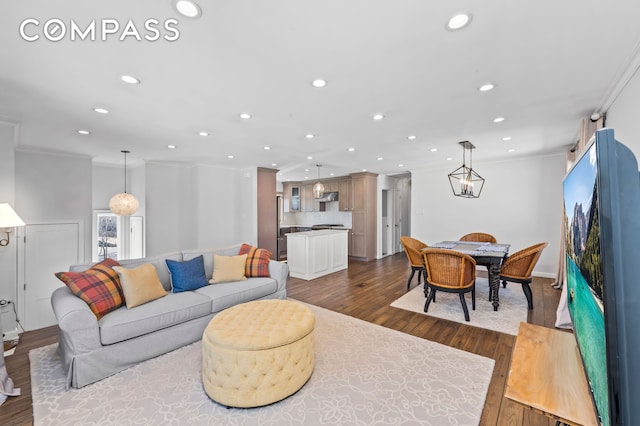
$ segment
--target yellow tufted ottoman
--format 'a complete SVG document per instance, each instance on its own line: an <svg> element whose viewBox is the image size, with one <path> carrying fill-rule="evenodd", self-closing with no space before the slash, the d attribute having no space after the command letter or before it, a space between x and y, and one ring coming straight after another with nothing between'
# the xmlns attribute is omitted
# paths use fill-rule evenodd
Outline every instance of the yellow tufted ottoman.
<svg viewBox="0 0 640 426"><path fill-rule="evenodd" d="M311 376L314 366L314 332L315 318L310 309L300 303L284 300L260 300L237 305L221 312L212 319L204 332L202 341L203 355L202 375L204 388L209 397L221 404L234 407L254 407L266 405L283 399L293 394L303 386Z"/></svg>

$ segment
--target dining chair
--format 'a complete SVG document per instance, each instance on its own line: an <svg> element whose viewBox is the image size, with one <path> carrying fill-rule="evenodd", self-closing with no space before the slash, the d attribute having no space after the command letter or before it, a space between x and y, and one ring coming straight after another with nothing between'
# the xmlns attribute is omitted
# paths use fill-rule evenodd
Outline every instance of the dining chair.
<svg viewBox="0 0 640 426"><path fill-rule="evenodd" d="M427 247L428 245L416 239L406 236L401 236L400 239L411 267L411 272L407 284L407 290L409 289L412 280L416 272L418 272L418 284L421 283L422 276L424 276L426 282L426 272L421 254L421 250Z"/></svg>
<svg viewBox="0 0 640 426"><path fill-rule="evenodd" d="M528 303L528 308L533 310L532 295L530 284L532 281L532 272L540 256L543 249L549 244L544 242L536 244L514 253L506 258L503 262L500 271L500 280L502 280L503 287L506 287L507 282L515 282L520 283Z"/></svg>
<svg viewBox="0 0 640 426"><path fill-rule="evenodd" d="M454 250L432 248L428 248L422 252L423 258L427 273L425 284L429 289L423 312L427 312L431 302L435 300L436 291L442 291L452 293L458 293L466 321L470 321L469 313L465 297L465 293L471 292L472 300L472 309L475 310L475 271L476 262L471 256Z"/></svg>
<svg viewBox="0 0 640 426"><path fill-rule="evenodd" d="M470 233L460 237L459 241L478 242L487 242L495 244L497 241L493 235L486 233L478 232Z"/></svg>

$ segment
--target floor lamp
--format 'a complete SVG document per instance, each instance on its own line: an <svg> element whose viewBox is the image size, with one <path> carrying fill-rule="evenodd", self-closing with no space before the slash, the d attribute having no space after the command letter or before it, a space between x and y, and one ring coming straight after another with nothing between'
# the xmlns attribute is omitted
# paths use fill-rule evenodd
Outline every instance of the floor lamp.
<svg viewBox="0 0 640 426"><path fill-rule="evenodd" d="M24 226L25 224L19 216L15 212L8 203L0 203L0 230L5 227L6 238L0 237L0 247L5 247L9 245L10 241L10 233L12 228L19 226ZM0 406L4 403L9 396L16 396L20 395L20 388L15 388L13 382L7 373L4 358L4 342L3 340L2 355L0 358ZM0 316L0 332L4 336L2 325L1 313Z"/></svg>

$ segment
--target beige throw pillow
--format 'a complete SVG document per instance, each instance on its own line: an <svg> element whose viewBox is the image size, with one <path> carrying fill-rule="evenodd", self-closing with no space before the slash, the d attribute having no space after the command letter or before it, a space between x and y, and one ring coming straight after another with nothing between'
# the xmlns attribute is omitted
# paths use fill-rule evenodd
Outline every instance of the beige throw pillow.
<svg viewBox="0 0 640 426"><path fill-rule="evenodd" d="M138 267L130 269L120 266L112 267L118 274L123 291L126 305L128 309L132 308L165 296L167 293L159 279L156 269L152 264L143 264Z"/></svg>
<svg viewBox="0 0 640 426"><path fill-rule="evenodd" d="M246 280L245 273L245 263L246 265L247 254L232 256L222 256L214 254L213 278L208 282L212 284L227 282Z"/></svg>

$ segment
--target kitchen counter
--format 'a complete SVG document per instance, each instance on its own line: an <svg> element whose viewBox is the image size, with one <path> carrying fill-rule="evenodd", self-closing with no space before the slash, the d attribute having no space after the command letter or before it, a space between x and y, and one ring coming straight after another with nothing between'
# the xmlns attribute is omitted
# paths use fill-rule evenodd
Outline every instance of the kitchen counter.
<svg viewBox="0 0 640 426"><path fill-rule="evenodd" d="M288 250L288 261L291 277L309 280L348 268L348 230L328 229L286 234Z"/></svg>

